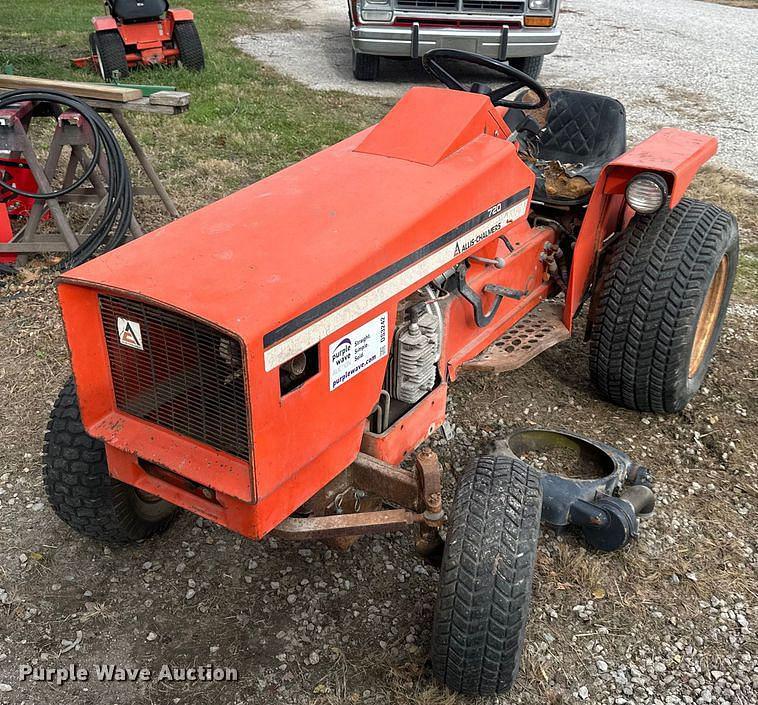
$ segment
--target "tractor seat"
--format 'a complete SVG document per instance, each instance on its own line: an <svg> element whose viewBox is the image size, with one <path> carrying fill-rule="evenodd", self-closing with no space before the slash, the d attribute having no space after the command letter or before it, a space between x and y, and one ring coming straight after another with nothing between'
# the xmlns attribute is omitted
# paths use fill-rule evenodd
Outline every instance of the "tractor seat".
<svg viewBox="0 0 758 705"><path fill-rule="evenodd" d="M592 192L585 182L570 177L582 177L594 188L601 171L605 165L626 151L626 128L625 109L619 101L602 95L570 89L558 89L550 91L550 101L545 126L537 142L536 163L528 164L536 176L533 200L550 205L570 206L586 204ZM570 166L566 175L556 162ZM555 184L560 184L559 194L555 193ZM548 193L547 182L553 187Z"/></svg>
<svg viewBox="0 0 758 705"><path fill-rule="evenodd" d="M125 22L132 22L156 19L168 10L168 0L107 0L107 4L113 17L121 20Z"/></svg>

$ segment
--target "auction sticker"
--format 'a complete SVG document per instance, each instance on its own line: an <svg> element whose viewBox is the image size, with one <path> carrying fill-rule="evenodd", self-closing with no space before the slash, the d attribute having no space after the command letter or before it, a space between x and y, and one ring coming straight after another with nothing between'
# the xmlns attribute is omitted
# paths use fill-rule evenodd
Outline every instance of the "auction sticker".
<svg viewBox="0 0 758 705"><path fill-rule="evenodd" d="M388 316L386 312L337 340L329 346L330 372L330 391L335 389L388 354Z"/></svg>

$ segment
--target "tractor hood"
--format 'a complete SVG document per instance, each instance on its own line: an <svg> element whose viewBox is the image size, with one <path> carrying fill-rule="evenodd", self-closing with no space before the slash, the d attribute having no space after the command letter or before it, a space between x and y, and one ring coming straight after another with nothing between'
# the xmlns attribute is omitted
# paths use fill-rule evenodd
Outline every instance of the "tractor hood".
<svg viewBox="0 0 758 705"><path fill-rule="evenodd" d="M293 166L67 273L60 281L59 295L85 429L105 442L111 472L127 482L148 488L158 481L153 473L170 471L205 488L222 505L206 502L200 514L213 517L239 501L256 505L239 515L243 535L262 536L355 460L367 419L382 387L399 301L468 256L470 248L485 248L507 229L515 244L529 227L525 217L535 176L520 159L499 113L485 96L428 88L410 90L379 124ZM345 374L334 360L352 343L371 360ZM286 387L286 363L302 355L311 375L294 388ZM203 501L185 487L185 504Z"/></svg>
<svg viewBox="0 0 758 705"><path fill-rule="evenodd" d="M503 171L503 160L512 157L515 180L524 181L522 165L512 144L501 138L506 129L486 96L429 88L414 88L376 125L275 174L73 270L62 277L62 282L118 291L163 304L233 332L246 342L261 341L267 333L408 255L498 201L510 176Z"/></svg>

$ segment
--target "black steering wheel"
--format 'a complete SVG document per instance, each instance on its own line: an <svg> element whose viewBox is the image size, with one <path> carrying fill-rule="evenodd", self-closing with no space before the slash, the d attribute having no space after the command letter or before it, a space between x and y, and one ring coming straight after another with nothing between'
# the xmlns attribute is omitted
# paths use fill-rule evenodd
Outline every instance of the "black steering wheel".
<svg viewBox="0 0 758 705"><path fill-rule="evenodd" d="M530 76L503 62L471 52L455 49L433 49L423 55L422 62L426 71L450 89L487 95L491 100L493 105L522 110L536 109L545 105L549 99L545 88ZM468 88L438 63L440 59L444 60L449 59L476 65L490 69L508 78L511 82L493 90L484 84L473 83ZM521 87L529 88L537 95L538 101L529 103L521 100L506 100L505 97Z"/></svg>

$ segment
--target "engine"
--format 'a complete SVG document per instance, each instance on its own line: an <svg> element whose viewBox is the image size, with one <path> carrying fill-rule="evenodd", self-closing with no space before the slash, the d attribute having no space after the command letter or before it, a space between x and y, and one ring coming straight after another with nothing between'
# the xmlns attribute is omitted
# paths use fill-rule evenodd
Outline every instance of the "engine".
<svg viewBox="0 0 758 705"><path fill-rule="evenodd" d="M385 387L391 399L411 405L416 403L432 390L437 380L437 363L440 358L442 326L442 317L437 294L429 287L425 287L401 303L388 366Z"/></svg>

